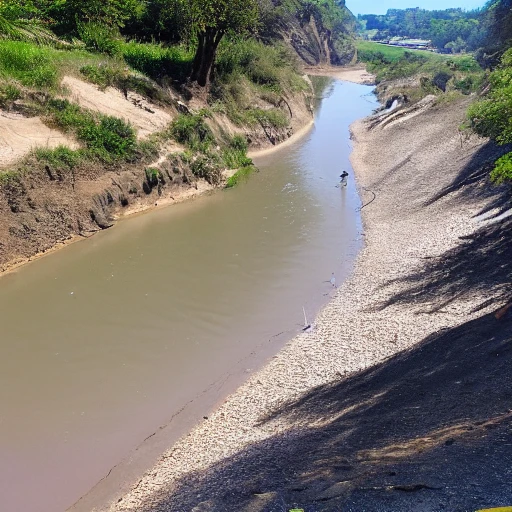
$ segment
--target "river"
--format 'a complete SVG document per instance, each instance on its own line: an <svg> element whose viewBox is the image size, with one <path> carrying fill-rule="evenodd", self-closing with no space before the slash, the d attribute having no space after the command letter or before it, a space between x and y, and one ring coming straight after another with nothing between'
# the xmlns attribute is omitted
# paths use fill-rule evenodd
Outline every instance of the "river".
<svg viewBox="0 0 512 512"><path fill-rule="evenodd" d="M361 244L360 202L350 167L349 124L369 114L378 105L368 86L332 81L328 83L316 114L315 127L300 141L254 160L261 170L234 189L222 191L189 202L123 220L112 228L36 261L0 279L0 509L11 512L53 512L65 510L162 425L169 424L158 450L186 431L303 327L303 306L310 321L334 291L329 281L333 271L339 284L350 270ZM347 187L337 188L338 176L344 168L351 173ZM135 472L157 454L154 448L141 463L130 467Z"/></svg>

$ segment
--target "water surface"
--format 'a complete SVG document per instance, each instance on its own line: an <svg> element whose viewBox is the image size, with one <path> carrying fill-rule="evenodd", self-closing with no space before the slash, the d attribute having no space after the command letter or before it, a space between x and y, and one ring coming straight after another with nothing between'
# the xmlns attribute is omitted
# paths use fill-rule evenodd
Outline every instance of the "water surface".
<svg viewBox="0 0 512 512"><path fill-rule="evenodd" d="M332 81L319 108L314 128L303 140L255 161L261 170L237 188L119 222L117 226L35 262L0 279L0 509L11 512L56 512L70 506L128 453L159 426L166 423L186 403L231 372L248 370L249 355L275 353L284 341L302 328L304 306L311 319L333 291L329 281L333 271L339 283L349 271L360 246L359 203L348 158L351 149L348 127L351 122L369 114L376 104L370 87ZM340 189L335 186L343 168L351 173L348 187Z"/></svg>

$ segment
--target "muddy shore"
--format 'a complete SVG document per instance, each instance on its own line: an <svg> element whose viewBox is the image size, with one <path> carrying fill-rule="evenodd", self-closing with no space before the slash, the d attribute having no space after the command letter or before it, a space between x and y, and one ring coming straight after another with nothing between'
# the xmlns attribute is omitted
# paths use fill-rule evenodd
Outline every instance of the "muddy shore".
<svg viewBox="0 0 512 512"><path fill-rule="evenodd" d="M474 510L477 505L504 505L511 492L508 485L512 456L508 426L512 401L509 372L510 350L504 351L504 338L510 346L511 321L498 324L490 312L497 304L475 310L494 294L493 286L468 286L460 290L442 281L450 269L439 269L439 285L435 288L435 268L425 273L425 264L457 251L462 242L485 224L477 215L487 210L496 214L502 191L488 185L486 167L502 150L477 137L461 138L457 129L464 118L467 98L445 105L431 105L426 110L375 125L364 120L352 126L355 143L352 161L363 203L365 243L352 274L314 322L313 329L296 337L213 413L162 455L158 463L137 482L130 492L98 510L120 511L274 511L296 507L312 510L420 510ZM498 355L487 365L479 335L486 336L488 350ZM475 350L465 350L463 342Z"/></svg>

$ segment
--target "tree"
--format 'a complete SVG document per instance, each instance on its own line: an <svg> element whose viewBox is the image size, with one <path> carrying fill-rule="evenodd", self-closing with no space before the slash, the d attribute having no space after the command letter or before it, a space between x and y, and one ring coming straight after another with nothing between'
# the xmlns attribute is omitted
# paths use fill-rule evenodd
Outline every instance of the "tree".
<svg viewBox="0 0 512 512"><path fill-rule="evenodd" d="M228 32L242 33L255 28L258 22L258 0L173 0L179 3L183 12L187 14L191 35L197 38L197 47L193 63L190 81L195 82L202 87L206 87L210 82L218 46L224 35Z"/></svg>
<svg viewBox="0 0 512 512"><path fill-rule="evenodd" d="M40 23L38 19L34 19L34 16L38 14L37 9L31 1L9 0L0 0L0 39L28 40L43 43L52 41L56 41L56 37Z"/></svg>

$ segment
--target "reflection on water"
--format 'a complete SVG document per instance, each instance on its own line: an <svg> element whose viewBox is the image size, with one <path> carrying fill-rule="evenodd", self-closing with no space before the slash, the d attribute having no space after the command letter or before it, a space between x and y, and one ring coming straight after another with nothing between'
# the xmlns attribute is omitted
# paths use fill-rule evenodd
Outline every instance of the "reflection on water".
<svg viewBox="0 0 512 512"><path fill-rule="evenodd" d="M359 246L360 221L356 212L359 202L351 175L348 188L335 188L342 169L349 169L349 123L370 113L375 104L364 97L370 87L332 81L319 108L315 129L301 142L256 160L261 171L233 190L219 192L205 198L122 221L116 227L34 263L0 280L0 491L2 510L54 512L71 504L138 443L216 379L240 365L239 361L278 333L297 333L303 324L303 305L310 319L332 291L329 279L334 271L339 283L349 270Z"/></svg>

